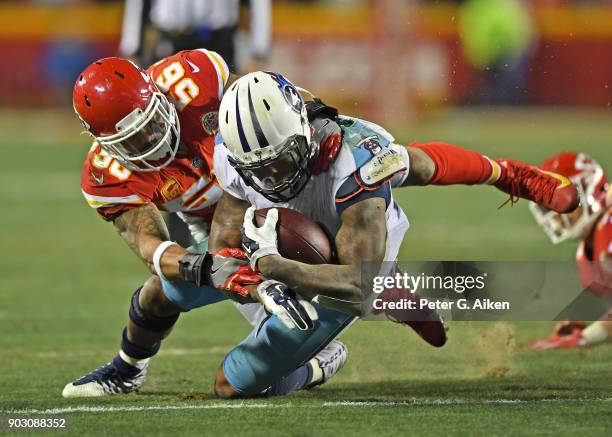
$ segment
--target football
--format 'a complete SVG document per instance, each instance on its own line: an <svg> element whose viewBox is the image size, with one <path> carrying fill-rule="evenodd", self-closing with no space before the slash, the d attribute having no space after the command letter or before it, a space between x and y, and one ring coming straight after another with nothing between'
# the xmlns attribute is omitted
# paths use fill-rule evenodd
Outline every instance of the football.
<svg viewBox="0 0 612 437"><path fill-rule="evenodd" d="M326 264L333 263L334 259L334 246L325 230L318 224L311 219L296 211L285 208L277 208L279 212L279 217L277 228L279 251L283 257L309 264ZM262 226L265 221L266 216L269 209L260 209L255 212L255 219L257 226Z"/></svg>

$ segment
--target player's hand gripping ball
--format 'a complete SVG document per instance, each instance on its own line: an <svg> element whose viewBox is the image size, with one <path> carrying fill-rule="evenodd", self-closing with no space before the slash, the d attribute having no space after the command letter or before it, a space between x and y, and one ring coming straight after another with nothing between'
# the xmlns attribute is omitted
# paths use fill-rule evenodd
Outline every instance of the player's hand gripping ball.
<svg viewBox="0 0 612 437"><path fill-rule="evenodd" d="M256 208L252 205L245 213L242 229L242 246L250 260L251 267L255 270L257 267L257 261L262 257L272 255L279 255L277 244L277 236L276 227L278 219L278 210L275 208L269 210L264 223L260 228L256 226L254 220Z"/></svg>

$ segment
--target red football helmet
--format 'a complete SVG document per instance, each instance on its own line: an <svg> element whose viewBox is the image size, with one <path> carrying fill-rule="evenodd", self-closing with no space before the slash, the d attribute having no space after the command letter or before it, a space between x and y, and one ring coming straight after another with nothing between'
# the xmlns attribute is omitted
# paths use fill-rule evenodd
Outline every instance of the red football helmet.
<svg viewBox="0 0 612 437"><path fill-rule="evenodd" d="M77 78L73 91L73 108L87 130L98 142L100 146L130 170L141 171L157 171L169 164L177 153L180 139L180 126L176 110L143 69L125 59L113 57L98 60L86 68Z"/></svg>
<svg viewBox="0 0 612 437"><path fill-rule="evenodd" d="M606 192L609 187L608 181L602 166L585 153L563 152L548 159L539 168L543 170L557 173L569 178L576 187L580 196L581 203L579 208L574 212L566 214L560 214L546 209L534 203L530 203L530 209L536 220L543 228L554 244L571 239L582 239L589 235L596 221L606 208Z"/></svg>

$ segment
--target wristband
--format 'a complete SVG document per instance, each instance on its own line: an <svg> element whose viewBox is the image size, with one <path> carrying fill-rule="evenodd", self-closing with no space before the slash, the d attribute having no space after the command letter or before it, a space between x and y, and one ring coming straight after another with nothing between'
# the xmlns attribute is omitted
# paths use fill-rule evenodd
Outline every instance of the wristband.
<svg viewBox="0 0 612 437"><path fill-rule="evenodd" d="M167 248L173 245L177 245L177 243L170 241L164 241L157 247L153 255L153 262L154 268L158 276L162 279L167 280L167 279L163 273L160 264L161 258L163 254Z"/></svg>

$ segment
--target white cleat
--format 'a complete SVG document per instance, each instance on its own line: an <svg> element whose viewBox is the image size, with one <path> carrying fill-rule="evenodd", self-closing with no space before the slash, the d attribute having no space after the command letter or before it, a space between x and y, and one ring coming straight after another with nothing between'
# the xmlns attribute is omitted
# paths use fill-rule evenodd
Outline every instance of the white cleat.
<svg viewBox="0 0 612 437"><path fill-rule="evenodd" d="M66 385L61 393L64 398L91 397L105 396L122 393L127 393L138 390L145 381L147 372L147 365L142 370L132 366L134 370L134 375L127 375L120 373L112 362L111 362L72 382Z"/></svg>
<svg viewBox="0 0 612 437"><path fill-rule="evenodd" d="M313 374L318 376L317 378L313 378L313 382L307 388L311 388L325 383L342 369L348 358L348 350L345 344L337 340L333 340L313 358L310 362L313 367Z"/></svg>

